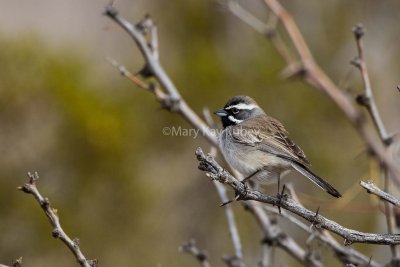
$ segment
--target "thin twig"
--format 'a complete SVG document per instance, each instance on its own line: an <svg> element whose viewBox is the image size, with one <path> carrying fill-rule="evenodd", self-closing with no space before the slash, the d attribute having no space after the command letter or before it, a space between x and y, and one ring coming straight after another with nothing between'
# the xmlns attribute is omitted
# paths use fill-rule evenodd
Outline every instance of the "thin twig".
<svg viewBox="0 0 400 267"><path fill-rule="evenodd" d="M378 109L374 98L366 61L364 51L364 47L363 38L365 34L365 29L360 23L353 28L353 34L354 34L357 46L358 55L352 62L360 71L364 85L364 92L356 98L358 103L366 108L373 122L381 140L384 146L389 146L393 139L388 135ZM393 209L386 200L384 203L386 221L389 234L390 233L394 233L394 216ZM381 165L381 175L384 182L384 189L388 196L390 192L389 179L389 174L385 165ZM392 254L394 258L398 257L399 252L396 246L391 246Z"/></svg>
<svg viewBox="0 0 400 267"><path fill-rule="evenodd" d="M214 159L211 155L205 156L200 147L196 151L197 158L200 162L199 169L207 172L207 176L208 176L232 187L241 197L239 200L253 200L278 206L291 212L322 228L330 231L344 238L345 245L349 245L353 243L362 243L386 245L396 244L400 244L400 235L390 234L365 233L350 229L349 229L333 221L328 219L321 215L315 216L315 212L309 210L304 207L287 196L280 198L273 196L269 196L253 190L246 188L246 186L221 167Z"/></svg>
<svg viewBox="0 0 400 267"><path fill-rule="evenodd" d="M378 267L383 266L370 258L364 255L356 250L349 247L340 245L332 235L331 233L324 229L321 229L318 224L316 228L313 222L311 225L314 227L310 227L298 219L287 212L283 212L282 216L293 223L295 225L317 238L333 250L339 261L345 264L350 263L357 265L374 267ZM295 201L300 205L302 205L299 198L296 193L291 183L286 185L290 193L291 198ZM273 208L268 206L264 206L264 209L274 213L279 213Z"/></svg>
<svg viewBox="0 0 400 267"><path fill-rule="evenodd" d="M152 83L149 84L141 80L138 76L131 73L131 72L127 70L127 68L119 63L114 59L108 57L107 59L110 64L118 69L121 75L125 77L138 87L151 92L155 95L157 100L161 102L165 102L167 98L167 96L156 84Z"/></svg>
<svg viewBox="0 0 400 267"><path fill-rule="evenodd" d="M179 247L179 251L187 253L191 255L199 262L202 267L209 267L211 266L208 261L208 256L206 251L198 249L196 245L196 243L194 239L192 239L190 240Z"/></svg>
<svg viewBox="0 0 400 267"><path fill-rule="evenodd" d="M400 186L400 169L395 163L387 154L383 145L376 141L370 128L366 123L361 113L353 105L351 101L344 92L339 89L319 66L314 59L311 52L291 15L289 14L277 0L263 0L266 4L280 21L285 29L300 59L301 64L298 64L297 70L294 72L300 75L306 83L322 91L343 111L346 116L352 123L363 139L366 144L374 155L386 166L392 175L394 181L399 188ZM289 66L293 65L292 61L288 62L285 55L281 54ZM278 52L281 53L279 47L276 47Z"/></svg>
<svg viewBox="0 0 400 267"><path fill-rule="evenodd" d="M382 267L384 266L374 261L370 260L370 258L362 254L353 248L340 245L336 240L332 238L325 235L324 232L319 232L325 230L312 227L312 228L307 225L300 220L285 211L282 211L281 216L289 221L294 225L306 232L312 235L321 241L329 247L336 255L338 260L345 264L352 263L356 265L375 267ZM267 211L274 214L279 214L276 208L266 205L262 207Z"/></svg>
<svg viewBox="0 0 400 267"><path fill-rule="evenodd" d="M172 106L171 102L166 102L162 104L165 106L167 105L168 110L173 111L178 111L180 115L184 118L196 128L203 132L203 136L214 146L217 146L217 138L214 131L208 127L208 126L186 103L181 97L179 102L175 102L174 106ZM281 246L290 254L295 256L300 261L305 259L306 253L292 238L288 237L289 241L285 245ZM133 27L130 23L120 16L119 16L117 11L111 6L107 6L105 14L115 21L125 29L129 32ZM262 209L254 213L257 220L261 221L265 221L268 217ZM146 48L140 48L145 45L145 42L136 42L135 36L140 33L133 31L129 33L134 39L136 43L139 47L142 52L147 51ZM148 57L153 57L152 62L157 61L150 52L143 56L145 57L146 61ZM154 72L153 74L158 80L162 79L159 76L159 72ZM237 242L234 246L237 254L238 248ZM167 90L165 87L168 95L171 89ZM174 86L172 90L177 90ZM170 83L163 83L166 84L172 84ZM149 65L148 61L146 64ZM238 174L237 172L234 174ZM240 258L236 256L236 258Z"/></svg>
<svg viewBox="0 0 400 267"><path fill-rule="evenodd" d="M236 258L241 259L243 258L242 247L240 237L234 216L234 214L231 206L229 205L225 205L223 206L227 220L228 226L229 231L232 242L234 249ZM229 199L226 192L226 188L220 183L216 181L213 181L213 185L214 185L217 191L219 197L221 201L221 203L225 203L229 201ZM213 148L212 146L210 154L216 156L217 150L214 146Z"/></svg>
<svg viewBox="0 0 400 267"><path fill-rule="evenodd" d="M353 28L353 32L356 40L358 55L352 62L360 71L364 85L364 93L358 96L357 99L358 103L366 107L370 115L377 130L382 141L385 142L388 140L388 135L374 99L370 80L367 65L365 58L364 49L363 38L365 34L365 29L360 23Z"/></svg>
<svg viewBox="0 0 400 267"><path fill-rule="evenodd" d="M263 240L264 244L269 244L271 247L275 245L275 246L279 247L285 251L295 259L301 263L307 266L322 266L323 264L320 260L308 257L310 256L293 238L288 235L276 224L272 224L270 216L264 211L263 206L259 203L255 201L245 201L245 206L248 210L254 214L262 230L263 230L264 238Z"/></svg>
<svg viewBox="0 0 400 267"><path fill-rule="evenodd" d="M289 49L280 36L276 28L277 17L275 15L271 16L273 19L272 23L269 24L265 23L256 17L251 13L240 5L237 0L227 0L227 6L230 11L236 16L255 30L262 35L269 39L285 60L291 67L284 71L284 76L289 77L294 73L296 62L294 58Z"/></svg>
<svg viewBox="0 0 400 267"><path fill-rule="evenodd" d="M367 190L368 193L378 196L380 199L388 202L398 207L400 207L400 200L385 192L375 185L376 184L371 181L365 182L364 181L360 181L360 185Z"/></svg>
<svg viewBox="0 0 400 267"><path fill-rule="evenodd" d="M158 53L153 52L159 47L154 45L156 43L153 38L157 38L157 32L153 30L154 24L149 22L146 23L146 27L150 27L150 29L142 30L142 27L137 27L133 25L123 17L119 15L117 10L112 5L108 5L105 10L104 14L110 18L124 29L134 40L146 61L145 69L147 74L149 74L155 78L166 92L166 97L162 101L163 106L171 111L178 112L193 126L201 131L202 135L206 137L213 145L217 145L217 139L215 135L204 122L187 104L183 99L172 81L165 71L158 59ZM147 42L146 35L149 30L151 33L151 37L154 41ZM151 20L150 16L145 19Z"/></svg>
<svg viewBox="0 0 400 267"><path fill-rule="evenodd" d="M45 213L49 220L53 228L52 233L53 237L61 240L71 251L74 255L78 263L83 267L96 267L98 262L97 259L91 260L87 260L83 254L80 249L79 243L79 239L72 239L66 234L62 228L57 214L57 210L51 207L48 199L43 197L40 193L36 186L36 182L39 178L38 173L28 173L28 183L27 183L20 187L18 189L28 194L32 194L39 204Z"/></svg>
<svg viewBox="0 0 400 267"><path fill-rule="evenodd" d="M305 263L309 262L310 266L319 266L322 264L318 261L308 259L308 254L297 243L294 239L284 233L281 229L262 209L257 202L245 203L245 208L253 213L260 226L263 231L264 237L262 244L262 256L261 265L270 266L275 266L270 262L273 262L273 257L276 245L281 248L300 262ZM214 125L214 122L210 115L209 110L205 108L203 111L203 115L208 125ZM219 182L214 180L212 184L221 186L225 192L223 197L221 197L222 203L226 203L228 200L225 187ZM229 257L225 258L231 260L225 261L229 266L237 262L241 258L236 256L235 258ZM233 234L237 229L233 220L230 226L230 230ZM216 150L213 146L211 150L212 151L211 155L216 156ZM224 205L225 208L229 207L231 210L230 205ZM241 242L236 242L236 248ZM228 223L232 220L228 219ZM236 234L231 236L233 238ZM236 237L239 237L238 233Z"/></svg>
<svg viewBox="0 0 400 267"><path fill-rule="evenodd" d="M235 252L236 257L239 258L243 258L242 248L241 243L240 237L236 224L233 211L230 205L226 205L224 206L225 214L227 219L229 232ZM214 186L215 186L219 196L222 203L225 203L230 200L227 196L225 187L220 183L214 182L213 181Z"/></svg>
<svg viewBox="0 0 400 267"><path fill-rule="evenodd" d="M153 92L164 107L171 111L177 111L190 123L197 128L201 130L203 134L213 145L217 145L217 139L215 134L207 125L186 103L183 99L165 71L159 62L157 29L149 16L146 16L145 23L142 22L140 29L147 29L151 34L149 44L144 37L145 31L140 31L129 22L119 15L116 9L110 5L106 7L105 14L121 26L135 41L146 60L146 66L150 68L153 75L160 83L167 93L162 92L155 84L151 90L151 87L129 72L126 68L119 64L114 60L110 62L119 69L121 74L129 79L137 85L142 88ZM230 233L234 247L236 257L243 258L239 234L235 223L232 209L229 207L225 207L225 211L228 222ZM214 183L222 202L228 201L225 189L220 183Z"/></svg>

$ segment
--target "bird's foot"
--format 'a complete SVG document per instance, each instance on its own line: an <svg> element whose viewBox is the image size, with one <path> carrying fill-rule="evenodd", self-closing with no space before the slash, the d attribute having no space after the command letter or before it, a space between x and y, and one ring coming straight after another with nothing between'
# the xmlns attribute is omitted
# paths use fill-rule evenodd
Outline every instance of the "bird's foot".
<svg viewBox="0 0 400 267"><path fill-rule="evenodd" d="M278 188L278 192L276 196L278 200L276 205L277 205L279 213L280 215L281 213L281 203L282 199L284 199L288 196L285 193L286 185L284 184L282 188L282 190L280 193Z"/></svg>

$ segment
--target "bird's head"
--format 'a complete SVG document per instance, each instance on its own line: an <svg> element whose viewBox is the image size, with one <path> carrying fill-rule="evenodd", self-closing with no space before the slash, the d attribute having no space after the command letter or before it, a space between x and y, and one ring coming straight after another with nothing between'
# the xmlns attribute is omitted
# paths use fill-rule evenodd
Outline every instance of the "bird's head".
<svg viewBox="0 0 400 267"><path fill-rule="evenodd" d="M252 118L256 116L264 113L264 112L253 99L247 96L235 96L229 100L223 108L216 111L215 114L220 117L224 128L232 125L236 125L244 121Z"/></svg>

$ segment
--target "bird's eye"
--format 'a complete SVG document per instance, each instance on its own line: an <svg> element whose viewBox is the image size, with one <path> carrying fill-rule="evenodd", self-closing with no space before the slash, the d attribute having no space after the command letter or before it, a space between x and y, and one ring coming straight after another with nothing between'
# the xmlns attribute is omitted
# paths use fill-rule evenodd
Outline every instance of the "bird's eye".
<svg viewBox="0 0 400 267"><path fill-rule="evenodd" d="M239 109L235 108L233 108L231 109L233 114L235 114L239 113Z"/></svg>

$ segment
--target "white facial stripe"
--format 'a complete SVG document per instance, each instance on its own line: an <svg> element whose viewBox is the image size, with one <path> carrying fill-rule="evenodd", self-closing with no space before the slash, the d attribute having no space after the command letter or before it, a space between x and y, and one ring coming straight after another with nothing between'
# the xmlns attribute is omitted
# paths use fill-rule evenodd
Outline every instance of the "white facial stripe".
<svg viewBox="0 0 400 267"><path fill-rule="evenodd" d="M228 119L233 122L238 123L242 122L244 120L240 120L235 118L231 115L230 116L229 114Z"/></svg>
<svg viewBox="0 0 400 267"><path fill-rule="evenodd" d="M224 109L228 110L234 108L241 110L251 110L259 106L255 105L256 104L250 104L240 103L238 104L229 106Z"/></svg>

